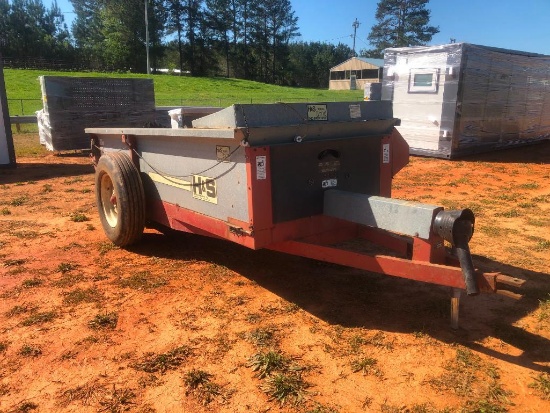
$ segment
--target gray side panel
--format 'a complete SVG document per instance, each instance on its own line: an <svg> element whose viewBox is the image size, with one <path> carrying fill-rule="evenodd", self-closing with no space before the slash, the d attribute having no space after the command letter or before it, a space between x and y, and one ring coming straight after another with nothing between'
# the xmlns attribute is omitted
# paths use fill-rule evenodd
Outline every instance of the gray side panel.
<svg viewBox="0 0 550 413"><path fill-rule="evenodd" d="M140 167L148 201L153 200L159 200L180 206L217 219L225 221L230 217L245 222L249 220L246 167L244 149L233 142L228 142L229 152L235 151L230 157L228 162L218 162L216 152L216 144L212 144L195 141L190 141L171 136L140 136L137 140L137 152L141 155ZM217 204L193 197L192 185L194 174L216 180ZM120 135L101 135L102 143L107 151L128 150L120 141ZM188 183L183 190L180 185L182 181Z"/></svg>

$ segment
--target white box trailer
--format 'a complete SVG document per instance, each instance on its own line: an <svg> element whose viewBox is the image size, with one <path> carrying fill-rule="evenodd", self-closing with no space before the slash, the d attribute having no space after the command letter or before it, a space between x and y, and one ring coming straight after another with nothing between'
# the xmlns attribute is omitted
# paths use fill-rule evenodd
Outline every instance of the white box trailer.
<svg viewBox="0 0 550 413"><path fill-rule="evenodd" d="M402 120L398 129L409 145L411 154L448 158L452 158L539 141L550 137L550 56L463 43L455 43L438 46L391 48L385 50L385 56L382 100L393 100L394 116Z"/></svg>

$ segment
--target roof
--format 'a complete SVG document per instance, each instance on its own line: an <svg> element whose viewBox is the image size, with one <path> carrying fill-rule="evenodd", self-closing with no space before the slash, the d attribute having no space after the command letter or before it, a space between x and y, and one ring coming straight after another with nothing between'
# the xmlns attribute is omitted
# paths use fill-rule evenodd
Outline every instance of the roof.
<svg viewBox="0 0 550 413"><path fill-rule="evenodd" d="M355 60L364 63L366 63L373 66L379 67L383 67L384 65L384 59L380 59L361 57L353 57L351 58L338 64L330 69L331 71L347 63Z"/></svg>

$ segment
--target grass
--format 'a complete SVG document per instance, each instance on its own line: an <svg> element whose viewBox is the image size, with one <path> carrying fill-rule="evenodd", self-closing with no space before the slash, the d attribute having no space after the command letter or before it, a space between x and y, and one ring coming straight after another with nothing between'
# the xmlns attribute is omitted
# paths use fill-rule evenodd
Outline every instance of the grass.
<svg viewBox="0 0 550 413"><path fill-rule="evenodd" d="M31 279L27 279L22 282L22 287L25 288L33 288L41 286L44 282L42 279L37 278L33 278Z"/></svg>
<svg viewBox="0 0 550 413"><path fill-rule="evenodd" d="M35 403L26 401L26 402L21 403L14 411L14 412L19 413L27 413L31 411L33 411L39 408L39 405Z"/></svg>
<svg viewBox="0 0 550 413"><path fill-rule="evenodd" d="M157 288L164 286L168 283L165 279L156 276L152 276L149 271L142 271L132 275L130 277L118 280L117 283L120 287L125 288L129 288L142 291L149 292Z"/></svg>
<svg viewBox="0 0 550 413"><path fill-rule="evenodd" d="M542 322L549 321L550 321L550 294L548 294L548 298L547 298L543 300L539 300L539 308L538 321Z"/></svg>
<svg viewBox="0 0 550 413"><path fill-rule="evenodd" d="M96 381L89 383L62 391L57 396L58 402L61 407L65 407L74 401L81 401L83 405L88 405L90 400L97 398L97 395L102 393L105 391L104 387Z"/></svg>
<svg viewBox="0 0 550 413"><path fill-rule="evenodd" d="M16 207L24 205L28 200L28 197L26 196L21 196L11 200L9 203L10 206Z"/></svg>
<svg viewBox="0 0 550 413"><path fill-rule="evenodd" d="M40 86L38 77L42 75L82 77L137 78L148 78L153 79L154 83L156 106L181 105L228 106L234 103L271 103L279 101L291 102L304 101L314 102L327 101L359 101L363 99L363 90L349 91L335 91L323 89L313 89L285 87L238 79L181 77L165 75L153 75L121 73L64 72L37 70L4 69L4 73L9 110L12 115L31 114L42 108ZM28 99L23 101L19 99Z"/></svg>
<svg viewBox="0 0 550 413"><path fill-rule="evenodd" d="M251 331L246 335L246 339L250 342L254 344L259 347L268 347L274 345L277 341L275 335L275 331L276 331L275 327L266 327L264 328L258 328Z"/></svg>
<svg viewBox="0 0 550 413"><path fill-rule="evenodd" d="M112 391L101 400L99 402L101 409L99 409L99 412L104 412L117 413L126 411L130 410L130 406L134 404L133 399L135 399L136 395L133 390L125 388L126 389L116 389L115 385L113 385Z"/></svg>
<svg viewBox="0 0 550 413"><path fill-rule="evenodd" d="M73 305L82 303L86 303L101 302L104 298L103 294L95 287L90 287L92 288L84 289L78 288L72 291L64 293L63 303Z"/></svg>
<svg viewBox="0 0 550 413"><path fill-rule="evenodd" d="M118 320L118 315L115 311L110 313L105 313L97 314L93 319L88 322L88 327L95 330L101 330L110 329L112 330L116 328Z"/></svg>
<svg viewBox="0 0 550 413"><path fill-rule="evenodd" d="M285 372L283 373L278 373L266 377L264 384L260 386L260 389L269 396L270 400L274 400L283 405L288 401L293 404L296 405L303 401L309 384L304 381L299 372Z"/></svg>
<svg viewBox="0 0 550 413"><path fill-rule="evenodd" d="M53 321L58 316L56 312L52 311L47 311L49 312L37 312L31 315L24 320L22 321L22 325L25 326L29 326L33 325L42 324Z"/></svg>
<svg viewBox="0 0 550 413"><path fill-rule="evenodd" d="M462 347L458 347L454 359L449 361L444 365L445 373L438 377L427 381L437 390L443 390L450 391L461 397L468 399L464 411L467 412L477 412L498 413L507 411L506 405L510 404L509 397L513 394L504 388L499 380L500 376L496 367L491 364L485 362L477 355L470 350ZM473 394L479 397L472 399Z"/></svg>
<svg viewBox="0 0 550 413"><path fill-rule="evenodd" d="M33 311L33 309L28 307L27 305L16 305L4 314L9 318L19 315L29 312Z"/></svg>
<svg viewBox="0 0 550 413"><path fill-rule="evenodd" d="M211 379L213 376L205 371L197 369L186 372L183 378L184 383L187 388L186 395L193 394L204 405L211 403L215 398L222 397L221 388L218 384L214 383Z"/></svg>
<svg viewBox="0 0 550 413"><path fill-rule="evenodd" d="M287 357L281 353L276 351L270 351L266 353L258 353L252 356L249 361L248 366L256 373L256 377L262 379L268 376L275 371L280 371L286 369L290 364L291 360Z"/></svg>
<svg viewBox="0 0 550 413"><path fill-rule="evenodd" d="M84 214L80 212L75 212L71 215L70 219L71 221L76 222L85 222L90 220L90 218Z"/></svg>
<svg viewBox="0 0 550 413"><path fill-rule="evenodd" d="M351 368L354 373L361 372L365 375L373 375L377 377L381 377L383 375L381 371L377 365L378 362L375 358L366 357L361 359L352 361L351 364Z"/></svg>
<svg viewBox="0 0 550 413"><path fill-rule="evenodd" d="M550 375L546 373L539 373L539 375L534 378L534 382L530 383L528 387L535 389L539 395L543 400L550 400Z"/></svg>
<svg viewBox="0 0 550 413"><path fill-rule="evenodd" d="M37 357L41 355L42 353L42 349L38 346L36 345L24 344L20 349L18 354L24 357Z"/></svg>
<svg viewBox="0 0 550 413"><path fill-rule="evenodd" d="M57 271L63 273L61 274L65 274L77 268L78 266L79 265L65 262L62 262L58 265L57 270Z"/></svg>
<svg viewBox="0 0 550 413"><path fill-rule="evenodd" d="M140 362L134 364L132 367L139 370L149 373L153 373L157 372L164 373L167 371L176 369L187 360L192 353L192 349L187 346L180 346L166 353L159 354L151 353L147 353Z"/></svg>

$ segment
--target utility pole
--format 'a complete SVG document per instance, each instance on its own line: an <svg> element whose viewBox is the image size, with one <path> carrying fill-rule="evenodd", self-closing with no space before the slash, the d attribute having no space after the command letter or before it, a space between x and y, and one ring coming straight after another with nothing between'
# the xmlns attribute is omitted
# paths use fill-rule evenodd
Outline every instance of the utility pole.
<svg viewBox="0 0 550 413"><path fill-rule="evenodd" d="M356 18L352 25L353 29L354 27L353 42L353 56L356 56L355 47L356 37L356 33L358 26L359 28L360 23Z"/></svg>
<svg viewBox="0 0 550 413"><path fill-rule="evenodd" d="M145 20L146 38L145 43L146 41L146 50L147 70L147 74L149 75L151 71L149 52L149 34L148 13L148 0L144 0L145 6Z"/></svg>

